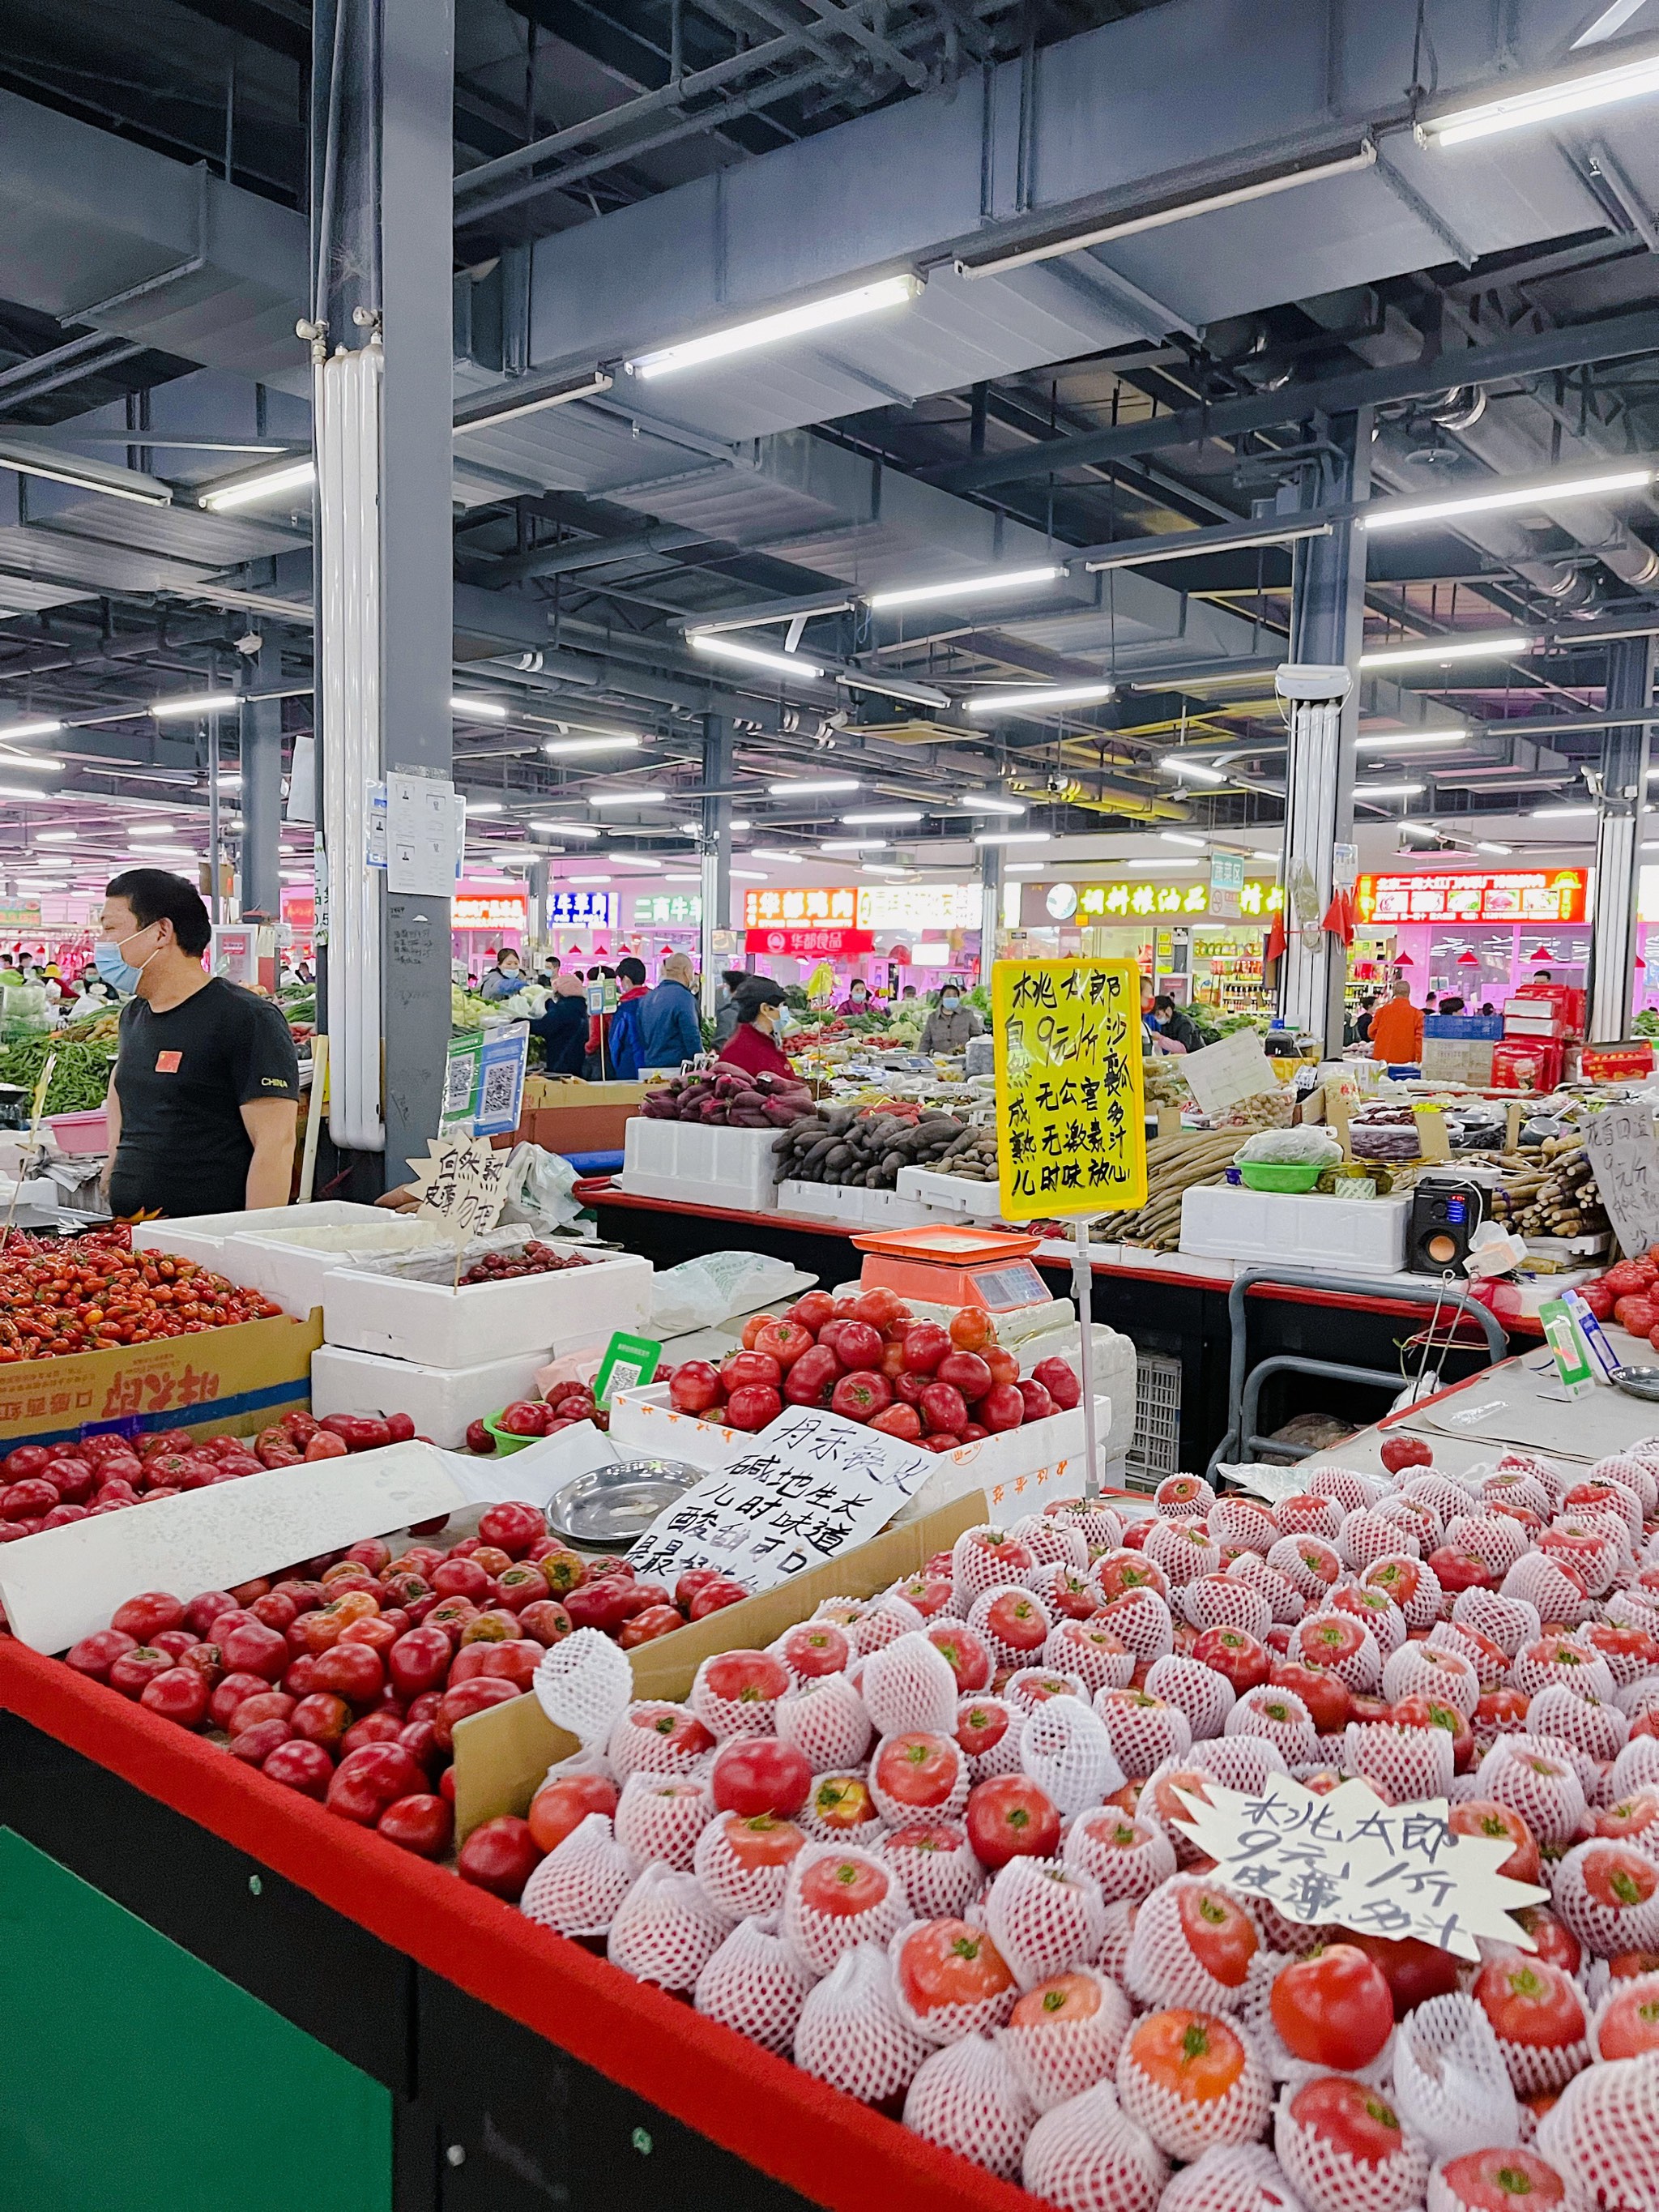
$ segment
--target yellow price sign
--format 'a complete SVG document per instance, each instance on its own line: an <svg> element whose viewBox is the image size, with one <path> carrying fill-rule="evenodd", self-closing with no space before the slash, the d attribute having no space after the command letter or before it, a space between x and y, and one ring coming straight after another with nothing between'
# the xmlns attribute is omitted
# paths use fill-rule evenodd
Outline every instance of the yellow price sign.
<svg viewBox="0 0 1659 2212"><path fill-rule="evenodd" d="M1005 1219L1085 1218L1144 1206L1147 1191L1139 967L1132 961L997 961L991 972L1001 1208Z"/></svg>

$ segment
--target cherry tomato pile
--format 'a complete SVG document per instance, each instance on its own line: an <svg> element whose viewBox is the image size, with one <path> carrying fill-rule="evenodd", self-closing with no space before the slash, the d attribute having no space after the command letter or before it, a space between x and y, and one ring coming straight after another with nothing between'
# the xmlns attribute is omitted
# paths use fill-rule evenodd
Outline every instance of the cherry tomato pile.
<svg viewBox="0 0 1659 2212"><path fill-rule="evenodd" d="M266 1469L381 1449L394 1443L418 1440L412 1418L403 1412L338 1413L316 1418L306 1412L294 1410L259 1433L252 1448L258 1461Z"/></svg>
<svg viewBox="0 0 1659 2212"><path fill-rule="evenodd" d="M0 1364L58 1357L173 1338L281 1314L282 1308L254 1290L237 1286L188 1260L159 1253L131 1251L127 1231L115 1228L61 1241L12 1236L0 1257Z"/></svg>
<svg viewBox="0 0 1659 2212"><path fill-rule="evenodd" d="M532 1239L514 1250L489 1253L458 1278L460 1286L563 1271L591 1264L581 1255L570 1251L562 1252L539 1240Z"/></svg>
<svg viewBox="0 0 1659 2212"><path fill-rule="evenodd" d="M701 1359L684 1362L667 1378L674 1409L755 1432L778 1418L786 1403L826 1407L840 1415L940 1453L1078 1405L1081 1384L1064 1359L1045 1358L1023 1380L1015 1355L996 1342L994 1320L982 1308L961 1308L946 1325L914 1317L896 1293L883 1287L837 1298L824 1291L810 1291L781 1316L759 1314L744 1324L742 1349L719 1366Z"/></svg>

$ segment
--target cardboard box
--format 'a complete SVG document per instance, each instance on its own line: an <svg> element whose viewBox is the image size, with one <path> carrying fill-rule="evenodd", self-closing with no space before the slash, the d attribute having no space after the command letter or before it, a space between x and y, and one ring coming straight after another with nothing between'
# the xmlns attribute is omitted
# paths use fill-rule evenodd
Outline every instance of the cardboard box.
<svg viewBox="0 0 1659 2212"><path fill-rule="evenodd" d="M159 1425L203 1426L219 1433L253 1434L288 1411L309 1406L311 1358L322 1341L320 1314L301 1321L285 1316L247 1322L159 1342L0 1365L0 1440L6 1447L64 1441L102 1430L137 1431Z"/></svg>
<svg viewBox="0 0 1659 2212"><path fill-rule="evenodd" d="M627 1124L641 1113L639 1103L596 1104L582 1102L525 1109L517 1133L518 1140L532 1142L544 1150L562 1154L623 1150Z"/></svg>
<svg viewBox="0 0 1659 2212"><path fill-rule="evenodd" d="M1425 1079L1484 1088L1491 1085L1494 1042L1488 1041L1425 1037L1419 1062Z"/></svg>
<svg viewBox="0 0 1659 2212"><path fill-rule="evenodd" d="M890 1528L872 1540L771 1589L629 1652L635 1699L684 1699L702 1660L720 1650L763 1648L831 1595L870 1596L920 1568L933 1553L950 1547L958 1534L988 1518L985 1496L973 1492L915 1522ZM482 1821L504 1814L524 1815L550 1765L576 1752L578 1741L550 1722L532 1692L465 1719L454 1730L456 1834L458 1844Z"/></svg>
<svg viewBox="0 0 1659 2212"><path fill-rule="evenodd" d="M586 1082L576 1077L552 1077L538 1074L526 1077L522 1100L525 1109L640 1106L647 1086L641 1081Z"/></svg>

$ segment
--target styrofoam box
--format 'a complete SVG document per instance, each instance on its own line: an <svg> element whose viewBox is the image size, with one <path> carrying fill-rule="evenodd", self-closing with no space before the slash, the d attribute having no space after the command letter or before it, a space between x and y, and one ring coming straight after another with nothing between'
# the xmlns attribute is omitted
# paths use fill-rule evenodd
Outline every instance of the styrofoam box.
<svg viewBox="0 0 1659 2212"><path fill-rule="evenodd" d="M902 1518L911 1519L976 1487L1006 1492L995 1501L1030 1512L1048 1498L1079 1493L1085 1486L1085 1425L1081 1407L987 1437L939 1456L939 1464L909 1502ZM753 1435L674 1410L668 1385L654 1385L618 1393L612 1402L610 1433L613 1443L653 1456L675 1459L716 1473L756 1448ZM1108 1459L1113 1401L1096 1395L1097 1446Z"/></svg>
<svg viewBox="0 0 1659 2212"><path fill-rule="evenodd" d="M544 1360L604 1340L616 1330L639 1331L649 1317L653 1269L647 1260L603 1250L578 1268L463 1286L459 1288L348 1267L333 1270L323 1279L324 1341L343 1348L386 1355L452 1370L535 1352Z"/></svg>
<svg viewBox="0 0 1659 2212"><path fill-rule="evenodd" d="M931 1217L942 1211L957 1212L972 1218L1000 1218L1001 1210L1000 1188L996 1183L986 1183L921 1167L902 1167L897 1173L897 1188L900 1194L926 1206Z"/></svg>
<svg viewBox="0 0 1659 2212"><path fill-rule="evenodd" d="M624 1165L618 1186L623 1193L752 1211L773 1211L778 1203L773 1177L777 1161L774 1147L779 1130L732 1128L635 1116L624 1125Z"/></svg>
<svg viewBox="0 0 1659 2212"><path fill-rule="evenodd" d="M414 1361L353 1351L325 1344L312 1356L311 1407L314 1415L373 1411L408 1413L418 1433L444 1449L457 1449L464 1444L468 1423L497 1413L512 1400L535 1395L537 1373L550 1355L545 1352L522 1353L463 1368L444 1369Z"/></svg>
<svg viewBox="0 0 1659 2212"><path fill-rule="evenodd" d="M775 1200L781 1211L840 1221L857 1227L923 1227L938 1218L932 1209L894 1190L859 1186L842 1186L791 1179L777 1186Z"/></svg>
<svg viewBox="0 0 1659 2212"><path fill-rule="evenodd" d="M1183 1254L1244 1261L1266 1260L1292 1267L1327 1267L1337 1273L1393 1273L1404 1268L1411 1200L1407 1196L1346 1200L1325 1195L1257 1192L1222 1184L1189 1188L1182 1199L1180 1249Z"/></svg>
<svg viewBox="0 0 1659 2212"><path fill-rule="evenodd" d="M150 1249L191 1259L210 1267L239 1284L249 1284L251 1278L234 1273L223 1262L227 1243L244 1232L269 1233L278 1228L344 1226L362 1222L385 1224L388 1210L344 1200L331 1200L276 1209L246 1210L136 1224L131 1236L134 1249ZM245 1261L246 1255L237 1255L231 1264Z"/></svg>
<svg viewBox="0 0 1659 2212"><path fill-rule="evenodd" d="M371 1207L362 1210L378 1218L349 1224L284 1224L268 1232L246 1231L227 1239L221 1251L219 1272L227 1273L226 1256L236 1271L232 1279L258 1290L281 1304L285 1311L303 1317L324 1303L324 1279L333 1271L400 1253L434 1249L450 1242L437 1224L413 1214L401 1215ZM325 1225L337 1236L349 1225L353 1241L348 1248L329 1249L293 1241Z"/></svg>

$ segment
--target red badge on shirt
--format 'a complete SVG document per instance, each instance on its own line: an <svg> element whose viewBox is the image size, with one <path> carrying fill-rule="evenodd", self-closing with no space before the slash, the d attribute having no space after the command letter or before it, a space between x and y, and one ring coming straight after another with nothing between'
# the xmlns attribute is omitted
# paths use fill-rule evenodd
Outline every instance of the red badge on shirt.
<svg viewBox="0 0 1659 2212"><path fill-rule="evenodd" d="M159 1073L171 1073L179 1072L181 1063L182 1054L179 1050L159 1052L155 1064L155 1072Z"/></svg>

